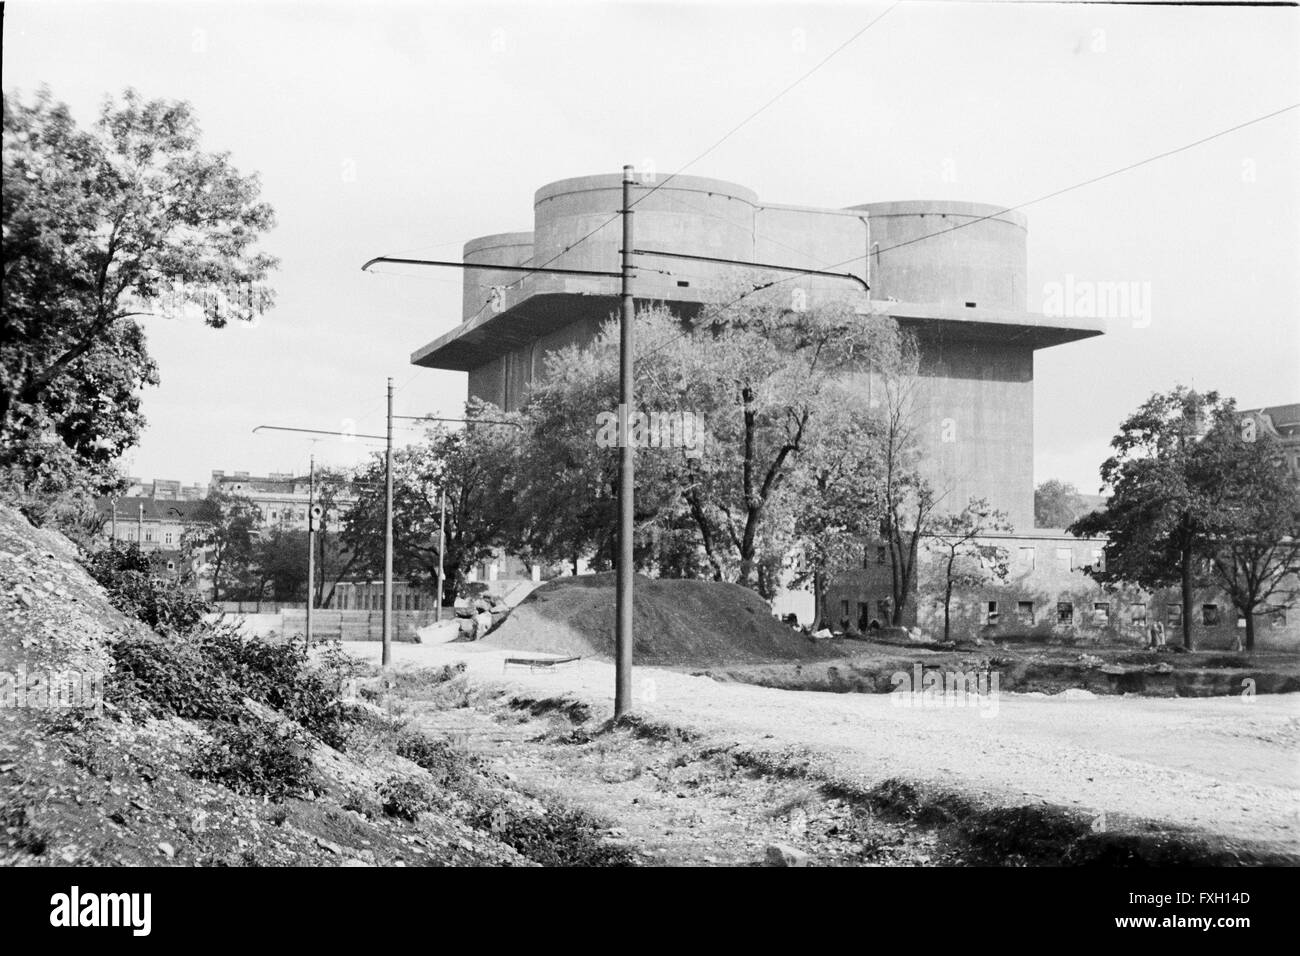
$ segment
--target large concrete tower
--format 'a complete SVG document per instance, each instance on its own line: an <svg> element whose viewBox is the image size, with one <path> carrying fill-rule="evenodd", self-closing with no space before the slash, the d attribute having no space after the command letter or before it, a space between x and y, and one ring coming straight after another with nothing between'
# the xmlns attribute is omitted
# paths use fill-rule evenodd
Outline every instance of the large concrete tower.
<svg viewBox="0 0 1300 956"><path fill-rule="evenodd" d="M926 468L948 507L956 509L978 494L1008 513L1017 530L1033 528L1033 352L1103 332L1100 322L1051 318L1027 311L1027 224L1024 216L984 204L944 201L882 202L835 210L765 203L744 186L700 177L677 176L644 197L636 206L636 244L644 248L799 267L854 271L871 284L870 310L888 314L917 335L922 352L919 425ZM511 410L522 405L548 351L589 340L617 308L617 279L465 271L462 324L411 355L414 365L469 372L469 394ZM621 204L621 175L601 175L562 180L542 187L535 195L533 231L490 235L466 243L464 261L617 270L621 232L617 219L582 242L583 237L614 217ZM671 264L672 276L644 270L637 276L637 302L662 302L684 313L698 308L735 268L705 263ZM801 277L790 283L810 304L854 295L854 286L833 278Z"/></svg>

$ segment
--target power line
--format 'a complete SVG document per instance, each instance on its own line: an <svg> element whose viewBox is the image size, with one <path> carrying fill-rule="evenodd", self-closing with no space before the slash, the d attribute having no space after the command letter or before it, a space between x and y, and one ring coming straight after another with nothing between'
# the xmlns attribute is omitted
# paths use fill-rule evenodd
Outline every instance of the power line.
<svg viewBox="0 0 1300 956"><path fill-rule="evenodd" d="M1300 103L1296 103L1213 133L1199 139L1066 187L1061 188L1027 201L954 225L942 230L917 237L873 251L871 255L878 255L934 237L947 234L1011 212L1020 210L1047 200L1097 183L1152 163L1175 155L1299 108ZM858 261L856 257L834 264L832 268Z"/></svg>
<svg viewBox="0 0 1300 956"><path fill-rule="evenodd" d="M632 202L631 207L635 206L714 151L741 129L782 98L817 72L832 59L852 44L872 27L896 8L902 0L896 0L886 10L871 20L833 50L811 68L747 116L701 153Z"/></svg>
<svg viewBox="0 0 1300 956"><path fill-rule="evenodd" d="M852 44L873 26L896 8L902 0L896 0L889 7L858 30L807 71L772 97L730 129L721 137L683 166L631 202L628 208L633 208L714 151L740 130L818 71L832 59ZM542 264L542 267L549 265L561 256L571 251L616 221L623 212L619 211ZM515 287L530 276L526 275L506 287Z"/></svg>
<svg viewBox="0 0 1300 956"><path fill-rule="evenodd" d="M1215 132L1193 141L1015 205L940 230L872 251L871 255L880 255L886 252L959 230L1002 215L1025 208L1175 155L1299 108L1299 102ZM721 311L725 313L745 298L757 292L811 273L796 273L758 285L723 306ZM831 264L827 268L842 267L857 262L858 256ZM677 340L671 339L645 354L651 354ZM688 328L679 338L691 333Z"/></svg>

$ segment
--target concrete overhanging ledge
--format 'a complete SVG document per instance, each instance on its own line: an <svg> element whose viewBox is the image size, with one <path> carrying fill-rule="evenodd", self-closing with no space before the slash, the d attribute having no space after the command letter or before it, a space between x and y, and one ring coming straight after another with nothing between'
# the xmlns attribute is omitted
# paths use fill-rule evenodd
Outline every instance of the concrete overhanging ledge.
<svg viewBox="0 0 1300 956"><path fill-rule="evenodd" d="M411 364L436 369L470 371L518 347L525 346L576 321L610 318L618 312L618 296L597 294L559 293L535 295L500 313L487 313L462 324L410 354ZM1095 318L1065 318L1028 312L874 300L869 304L873 313L890 315L903 326L922 335L941 335L948 341L1018 341L1036 350L1105 334L1106 321ZM702 308L698 302L670 303L678 311L688 315ZM638 299L638 306L658 300Z"/></svg>

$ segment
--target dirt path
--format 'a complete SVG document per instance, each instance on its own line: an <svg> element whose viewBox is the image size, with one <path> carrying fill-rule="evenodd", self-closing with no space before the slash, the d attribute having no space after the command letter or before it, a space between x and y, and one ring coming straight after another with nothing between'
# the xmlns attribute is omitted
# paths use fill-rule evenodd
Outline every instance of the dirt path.
<svg viewBox="0 0 1300 956"><path fill-rule="evenodd" d="M729 752L674 739L643 736L626 727L594 735L578 728L561 713L512 708L505 696L456 710L413 703L404 715L420 731L448 737L529 792L616 823L606 839L632 849L641 865L690 866L762 866L768 846L779 844L806 855L808 864L819 866L960 864L960 852L942 843L934 830L882 818L823 792L806 781L769 775L740 764Z"/></svg>
<svg viewBox="0 0 1300 956"><path fill-rule="evenodd" d="M888 695L793 692L711 680L666 670L638 668L635 674L635 710L646 717L758 749L807 748L829 757L838 775L868 787L893 776L944 787L1000 805L1054 804L1115 818L1139 818L1199 829L1231 839L1255 841L1295 855L1300 847L1300 696L1290 695L1203 699L1111 697L1076 699L1002 693L995 708L897 708ZM588 703L597 715L607 715L613 682L611 665L587 660L552 672L513 668L503 674L504 652L478 645L394 645L396 666L428 667L463 660L474 681L499 683L536 698L568 695ZM349 653L377 662L376 644L349 644Z"/></svg>

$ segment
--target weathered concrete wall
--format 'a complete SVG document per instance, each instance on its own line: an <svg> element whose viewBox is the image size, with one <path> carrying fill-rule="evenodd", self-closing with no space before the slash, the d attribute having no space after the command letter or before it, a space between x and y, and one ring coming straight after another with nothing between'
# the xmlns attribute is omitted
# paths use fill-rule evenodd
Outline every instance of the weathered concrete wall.
<svg viewBox="0 0 1300 956"><path fill-rule="evenodd" d="M675 251L722 258L753 259L755 192L736 184L695 176L675 176L650 192L653 183L638 186L634 191L635 241L638 249ZM614 213L622 207L621 175L597 175L562 180L542 187L536 192L534 208L534 262L553 260L556 267L605 271L618 271L622 238L621 223ZM638 296L698 302L734 269L709 264L646 260L655 266L673 271L672 276L646 271L639 278ZM538 275L528 278L511 304L536 294L566 292L617 295L618 279Z"/></svg>
<svg viewBox="0 0 1300 956"><path fill-rule="evenodd" d="M467 388L469 397L492 403L502 408L508 408L505 401L504 378L505 357L501 356L485 363L469 371Z"/></svg>
<svg viewBox="0 0 1300 956"><path fill-rule="evenodd" d="M1000 211L999 207L978 203L927 200L871 203L850 207L870 217L874 297L963 307L973 301L978 307L1024 311L1027 303L1027 221L1021 213Z"/></svg>
<svg viewBox="0 0 1300 956"><path fill-rule="evenodd" d="M960 511L972 497L986 497L993 506L1006 512L1015 529L1025 531L1033 528L1033 351L1012 342L945 342L937 336L923 335L917 415L924 471L938 493L943 495L943 510Z"/></svg>
<svg viewBox="0 0 1300 956"><path fill-rule="evenodd" d="M471 240L464 245L462 261L469 263L490 263L506 265L523 265L528 263L533 253L533 234L529 232L515 232L488 235ZM497 286L507 286L520 280L524 273L472 269L463 271L463 321L468 320L487 308L494 308L489 303L491 290Z"/></svg>
<svg viewBox="0 0 1300 956"><path fill-rule="evenodd" d="M1024 216L980 203L924 201L870 203L839 210L758 202L756 193L738 184L700 177L680 176L634 187L636 247L868 275L872 286L870 307L857 283L825 277L797 276L777 287L815 307L826 300L862 301L862 307L889 311L922 340L922 375L918 426L927 475L943 497L945 510L959 510L972 497L985 497L1021 530L1032 529L1033 349L1097 333L1026 313L1027 228ZM463 328L426 347L412 359L425 365L469 370L469 393L510 410L518 408L543 372L548 351L589 341L617 303L617 278L466 272ZM621 175L576 177L547 184L535 193L533 231L485 236L466 245L465 258L610 271L618 268L622 234L617 213L622 204ZM696 308L744 276L734 266L665 259L642 259L636 287L638 302L661 301L681 310ZM482 314L490 286L504 285L497 315Z"/></svg>
<svg viewBox="0 0 1300 956"><path fill-rule="evenodd" d="M572 345L583 346L591 342L597 333L601 323L593 319L582 319L554 332L541 336L531 344L513 348L501 356L469 371L468 396L491 402L508 411L517 410L525 402L532 383L543 378L548 354Z"/></svg>
<svg viewBox="0 0 1300 956"><path fill-rule="evenodd" d="M996 341L945 341L937 335L923 333L921 374L915 416L925 472L944 500L944 509L960 510L971 497L986 497L994 507L1005 511L1016 529L1033 528L1033 351L1026 346ZM510 352L469 372L469 394L513 411L525 401L530 384L544 375L546 354L570 344L584 345L594 337L600 322L585 319ZM862 388L870 387L864 375Z"/></svg>

